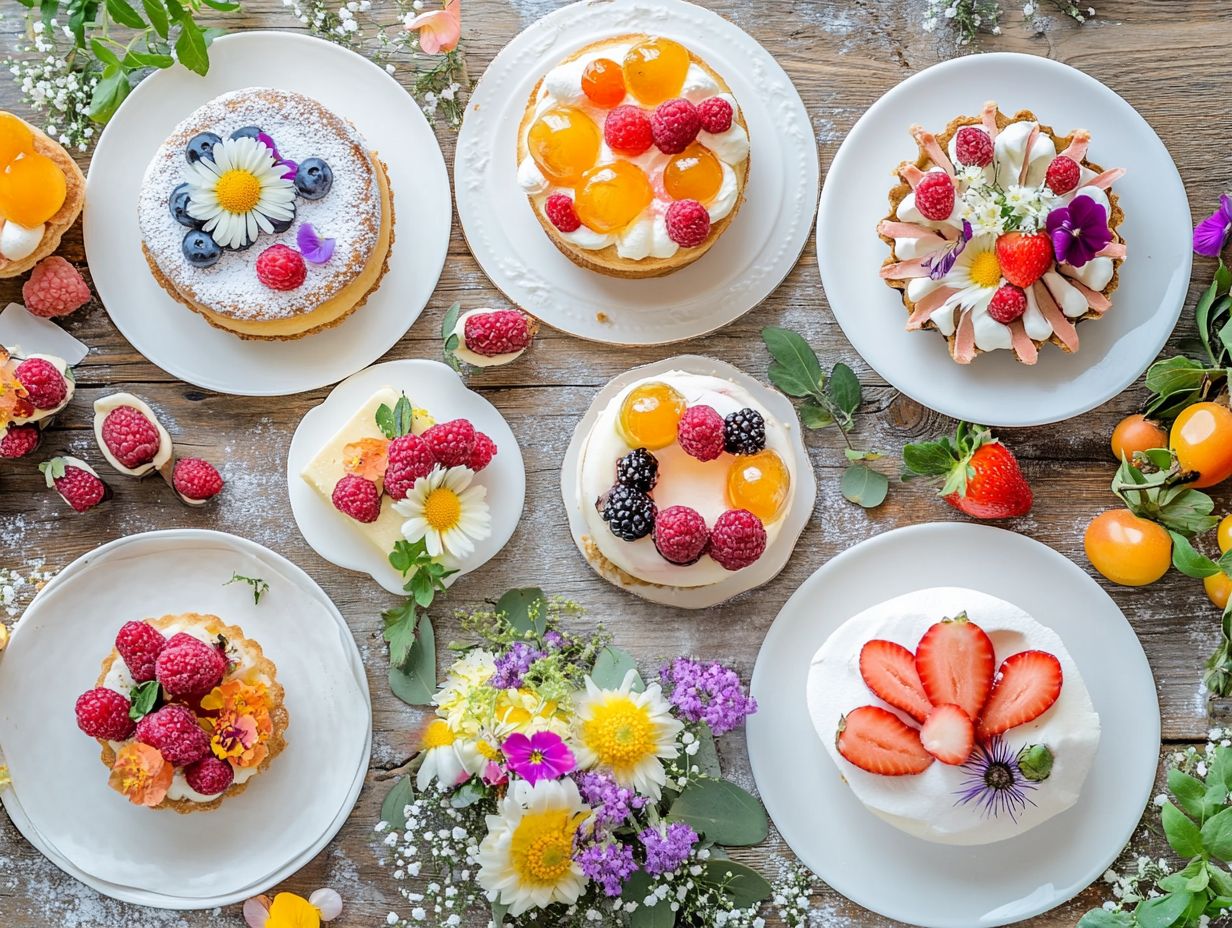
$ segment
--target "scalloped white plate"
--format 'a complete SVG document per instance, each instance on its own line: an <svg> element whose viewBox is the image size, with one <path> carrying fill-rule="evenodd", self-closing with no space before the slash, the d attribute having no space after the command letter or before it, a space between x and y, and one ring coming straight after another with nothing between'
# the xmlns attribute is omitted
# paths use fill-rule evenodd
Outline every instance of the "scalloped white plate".
<svg viewBox="0 0 1232 928"><path fill-rule="evenodd" d="M626 345L660 344L701 336L737 319L771 294L795 265L811 231L819 179L818 153L809 116L795 88L774 57L747 33L715 13L681 0L584 0L543 16L511 41L490 64L472 95L459 136L454 171L458 213L470 250L492 282L507 298L556 328L589 340ZM529 95L544 72L570 53L604 36L642 32L674 37L699 53L724 77L740 103L750 131L752 149L745 203L718 243L693 265L658 279L623 280L579 268L559 252L541 228L516 180L516 133Z"/></svg>

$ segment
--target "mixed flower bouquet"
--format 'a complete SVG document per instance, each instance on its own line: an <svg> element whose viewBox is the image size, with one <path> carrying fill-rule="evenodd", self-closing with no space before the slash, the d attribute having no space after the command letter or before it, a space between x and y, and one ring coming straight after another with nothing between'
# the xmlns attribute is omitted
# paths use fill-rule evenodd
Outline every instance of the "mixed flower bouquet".
<svg viewBox="0 0 1232 928"><path fill-rule="evenodd" d="M489 610L463 616L463 626L478 642L451 646L457 656L431 700L436 713L421 735L420 750L383 804L380 831L393 858L386 860L410 909L389 915L389 924L461 925L468 911L490 910L493 924L519 926L738 926L762 924L757 911L773 895L787 925L804 924L809 884L799 870L789 870L778 888L720 848L761 843L768 831L767 815L755 797L721 777L714 738L738 728L756 708L734 670L677 657L646 683L629 655L611 646L606 634L577 636L561 628L561 617L578 613L578 607L531 590L512 590Z"/></svg>

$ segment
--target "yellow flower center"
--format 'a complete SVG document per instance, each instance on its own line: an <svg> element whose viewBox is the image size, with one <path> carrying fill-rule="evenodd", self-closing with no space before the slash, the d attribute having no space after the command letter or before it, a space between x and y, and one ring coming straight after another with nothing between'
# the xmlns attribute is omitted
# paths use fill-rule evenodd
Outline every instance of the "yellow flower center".
<svg viewBox="0 0 1232 928"><path fill-rule="evenodd" d="M584 815L571 816L567 809L556 809L551 811L526 813L518 825L511 840L510 850L511 859L521 883L536 886L554 886L569 873L572 865L572 854L574 834L584 819Z"/></svg>
<svg viewBox="0 0 1232 928"><path fill-rule="evenodd" d="M262 189L261 183L256 176L247 170L231 169L222 174L216 183L215 192L220 206L229 213L242 214L247 213L254 209L260 200Z"/></svg>
<svg viewBox="0 0 1232 928"><path fill-rule="evenodd" d="M999 261L994 251L982 251L973 258L969 267L969 276L972 281L979 286L989 288L997 286L1001 278L1001 269Z"/></svg>
<svg viewBox="0 0 1232 928"><path fill-rule="evenodd" d="M453 744L455 740L455 735L449 728L446 722L438 719L432 722L423 735L422 748L426 750L447 746Z"/></svg>
<svg viewBox="0 0 1232 928"><path fill-rule="evenodd" d="M631 769L645 759L657 753L657 740L655 726L645 709L638 706L630 698L617 696L595 706L591 717L582 724L582 738L601 764L619 771Z"/></svg>
<svg viewBox="0 0 1232 928"><path fill-rule="evenodd" d="M458 523L461 513L461 504L459 496L452 490L444 487L439 487L430 492L425 499L424 508L424 516L430 527L440 533L453 527Z"/></svg>
<svg viewBox="0 0 1232 928"><path fill-rule="evenodd" d="M485 740L479 740L475 742L475 746L480 755L490 761L496 761L502 758L502 754L498 749Z"/></svg>

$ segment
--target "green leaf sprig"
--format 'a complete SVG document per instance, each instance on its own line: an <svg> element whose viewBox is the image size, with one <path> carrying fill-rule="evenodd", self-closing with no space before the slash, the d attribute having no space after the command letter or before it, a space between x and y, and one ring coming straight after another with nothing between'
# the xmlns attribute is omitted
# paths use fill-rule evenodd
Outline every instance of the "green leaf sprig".
<svg viewBox="0 0 1232 928"><path fill-rule="evenodd" d="M162 691L161 684L156 680L151 680L137 684L130 693L130 704L129 717L134 722L139 721L154 710L161 703Z"/></svg>
<svg viewBox="0 0 1232 928"><path fill-rule="evenodd" d="M1158 523L1168 530L1188 538L1214 528L1220 519L1212 514L1215 505L1210 496L1184 483L1184 475L1174 453L1167 448L1135 453L1134 464L1124 458L1112 481L1111 490L1135 515Z"/></svg>
<svg viewBox="0 0 1232 928"><path fill-rule="evenodd" d="M460 303L456 302L445 312L442 320L441 335L443 342L443 354L445 362L454 370L460 372L462 368L462 364L456 353L461 341L460 337L455 331L460 313Z"/></svg>
<svg viewBox="0 0 1232 928"><path fill-rule="evenodd" d="M386 437L391 440L404 436L411 433L414 425L414 408L407 396L403 393L392 408L387 404L381 404L375 414L375 420L378 427Z"/></svg>
<svg viewBox="0 0 1232 928"><path fill-rule="evenodd" d="M436 688L436 660L434 631L427 611L437 596L446 590L446 580L458 571L449 569L427 553L426 542L422 539L413 543L403 540L398 541L389 556L389 563L405 578L404 589L409 595L402 603L382 613L384 627L383 636L390 649L389 683L396 697L411 705L418 706L429 705Z"/></svg>
<svg viewBox="0 0 1232 928"><path fill-rule="evenodd" d="M244 576L237 573L233 573L232 577L222 585L227 586L239 582L248 584L251 588L254 602L254 605L259 605L262 598L269 590L269 583L262 578Z"/></svg>

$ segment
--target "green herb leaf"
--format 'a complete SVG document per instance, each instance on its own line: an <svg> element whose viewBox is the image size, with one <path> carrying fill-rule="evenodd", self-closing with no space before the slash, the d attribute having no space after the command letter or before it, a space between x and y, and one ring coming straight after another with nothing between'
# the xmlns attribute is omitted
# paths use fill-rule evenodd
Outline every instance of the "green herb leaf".
<svg viewBox="0 0 1232 928"><path fill-rule="evenodd" d="M1203 782L1188 774L1176 769L1169 769L1167 776L1168 789L1175 797L1181 809L1194 818L1200 820L1204 820L1208 814L1203 802L1206 787Z"/></svg>
<svg viewBox="0 0 1232 928"><path fill-rule="evenodd" d="M165 6L158 0L142 0L142 6L146 16L153 28L160 38L167 39L169 35L169 20Z"/></svg>
<svg viewBox="0 0 1232 928"><path fill-rule="evenodd" d="M1195 306L1195 320L1200 338L1212 364L1218 366L1220 362L1213 348L1210 337L1210 319L1212 308L1221 294L1227 290L1226 286L1221 288L1221 283L1226 279L1226 275L1219 273L1227 270L1221 259L1219 269L1211 283L1201 296Z"/></svg>
<svg viewBox="0 0 1232 928"><path fill-rule="evenodd" d="M102 75L92 94L88 115L95 122L104 123L109 120L129 93L130 87L127 73L112 64L104 68Z"/></svg>
<svg viewBox="0 0 1232 928"><path fill-rule="evenodd" d="M494 900L491 904L492 924L498 928L503 928L505 923L504 920L510 907Z"/></svg>
<svg viewBox="0 0 1232 928"><path fill-rule="evenodd" d="M233 573L232 577L222 585L227 586L239 582L248 584L251 588L254 604L258 606L263 595L269 591L269 585L263 578L243 576L237 573Z"/></svg>
<svg viewBox="0 0 1232 928"><path fill-rule="evenodd" d="M405 669L390 665L389 682L394 695L410 706L429 706L437 686L436 673L435 636L429 616L424 614L419 621L418 633Z"/></svg>
<svg viewBox="0 0 1232 928"><path fill-rule="evenodd" d="M161 693L161 684L156 680L151 680L136 685L130 694L130 700L131 704L129 716L132 721L138 721L153 711L160 701Z"/></svg>
<svg viewBox="0 0 1232 928"><path fill-rule="evenodd" d="M203 76L208 72L209 64L205 38L201 29L190 16L185 15L178 19L180 30L175 46L178 59L188 69Z"/></svg>
<svg viewBox="0 0 1232 928"><path fill-rule="evenodd" d="M1219 565L1205 555L1196 550L1188 538L1176 532L1169 532L1173 542L1172 561L1176 569L1187 576L1198 579L1203 579L1221 572Z"/></svg>
<svg viewBox="0 0 1232 928"><path fill-rule="evenodd" d="M396 403L392 413L393 426L395 433L392 437L398 438L412 433L414 422L414 413L413 406L404 392Z"/></svg>
<svg viewBox="0 0 1232 928"><path fill-rule="evenodd" d="M147 26L140 14L125 0L106 0L106 8L109 16L116 22L133 29L143 29Z"/></svg>
<svg viewBox="0 0 1232 928"><path fill-rule="evenodd" d="M386 795L380 807L380 820L389 823L393 830L402 830L406 824L405 808L415 799L414 782L414 777L408 774L397 780L392 788Z"/></svg>
<svg viewBox="0 0 1232 928"><path fill-rule="evenodd" d="M767 327L762 330L763 340L773 359L768 371L769 378L776 387L789 396L802 397L818 394L824 385L824 377L817 356L804 338L791 330L779 327Z"/></svg>
<svg viewBox="0 0 1232 928"><path fill-rule="evenodd" d="M1132 914L1124 911L1111 911L1101 907L1087 912L1077 924L1077 928L1133 928L1134 922Z"/></svg>
<svg viewBox="0 0 1232 928"><path fill-rule="evenodd" d="M532 634L537 637L541 637L547 629L547 600L541 588L521 588L509 590L496 602L496 612L503 614L514 629L525 635Z"/></svg>
<svg viewBox="0 0 1232 928"><path fill-rule="evenodd" d="M1200 854L1203 847L1201 834L1198 826L1170 801L1165 801L1161 812L1164 831L1169 844L1182 857L1191 857Z"/></svg>
<svg viewBox="0 0 1232 928"><path fill-rule="evenodd" d="M635 675L633 686L633 691L642 692L645 688L645 684L637 670L636 660L627 652L612 646L606 646L598 654L590 674L591 678L602 689L614 689L620 687L629 671L633 671Z"/></svg>
<svg viewBox="0 0 1232 928"><path fill-rule="evenodd" d="M415 635L419 617L413 601L407 600L403 607L390 610L382 614L386 624L382 635L389 645L391 666L401 669L409 664L416 639Z"/></svg>
<svg viewBox="0 0 1232 928"><path fill-rule="evenodd" d="M1174 925L1188 907L1193 898L1191 893L1182 891L1146 900L1138 904L1134 913L1135 925L1139 928L1169 928Z"/></svg>
<svg viewBox="0 0 1232 928"><path fill-rule="evenodd" d="M686 787L670 808L668 818L674 821L684 821L712 842L730 847L756 845L766 838L768 831L768 820L764 809L757 799L735 784L726 780L708 778L695 781Z"/></svg>
<svg viewBox="0 0 1232 928"><path fill-rule="evenodd" d="M754 908L772 894L772 887L760 874L748 867L730 860L708 860L703 863L703 873L698 879L703 882L720 887L731 899L734 908Z"/></svg>
<svg viewBox="0 0 1232 928"><path fill-rule="evenodd" d="M835 417L830 410L818 400L810 397L804 400L799 407L799 415L804 426L810 429L819 429L835 424Z"/></svg>
<svg viewBox="0 0 1232 928"><path fill-rule="evenodd" d="M471 778L451 794L449 800L451 806L456 809L466 808L485 797L487 789L478 778Z"/></svg>
<svg viewBox="0 0 1232 928"><path fill-rule="evenodd" d="M865 508L874 508L884 502L888 491L888 477L860 462L849 466L842 475L840 486L840 491L845 498Z"/></svg>
<svg viewBox="0 0 1232 928"><path fill-rule="evenodd" d="M174 58L169 55L146 52L139 52L130 50L123 60L123 66L131 70L137 70L145 67L160 69L170 68L174 63Z"/></svg>
<svg viewBox="0 0 1232 928"><path fill-rule="evenodd" d="M884 455L878 451L866 451L850 448L844 449L844 455L848 461L852 462L865 461L873 461L880 460Z"/></svg>
<svg viewBox="0 0 1232 928"><path fill-rule="evenodd" d="M90 47L96 57L105 64L117 67L121 67L121 61L113 51L96 38L90 39Z"/></svg>
<svg viewBox="0 0 1232 928"><path fill-rule="evenodd" d="M1224 809L1213 816L1204 823L1201 829L1201 837L1202 845L1210 856L1226 861L1232 860L1232 807Z"/></svg>

